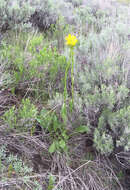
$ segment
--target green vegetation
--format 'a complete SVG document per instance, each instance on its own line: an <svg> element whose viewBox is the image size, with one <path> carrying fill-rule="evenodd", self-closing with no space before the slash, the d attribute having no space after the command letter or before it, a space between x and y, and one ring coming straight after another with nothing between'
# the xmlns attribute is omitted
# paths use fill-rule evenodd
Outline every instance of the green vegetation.
<svg viewBox="0 0 130 190"><path fill-rule="evenodd" d="M1 69L0 79L0 189L13 189L38 190L42 189L51 190L84 190L91 189L96 190L107 189L105 190L129 189L130 185L126 180L126 173L129 173L130 155L130 119L129 56L130 39L129 20L129 5L111 8L111 10L97 6L92 2L84 5L82 1L71 0L61 1L46 1L42 4L37 0L36 4L29 1L23 1L21 4L16 0L12 3L1 0L0 11L0 71Z"/></svg>

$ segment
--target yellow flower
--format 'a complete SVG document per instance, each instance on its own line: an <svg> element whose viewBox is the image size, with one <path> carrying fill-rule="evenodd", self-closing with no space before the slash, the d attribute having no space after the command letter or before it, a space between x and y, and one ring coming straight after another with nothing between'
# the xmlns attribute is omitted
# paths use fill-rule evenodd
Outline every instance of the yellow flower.
<svg viewBox="0 0 130 190"><path fill-rule="evenodd" d="M78 41L76 37L76 36L69 34L67 34L69 35L65 37L66 42L66 46L67 45L71 47L74 47Z"/></svg>

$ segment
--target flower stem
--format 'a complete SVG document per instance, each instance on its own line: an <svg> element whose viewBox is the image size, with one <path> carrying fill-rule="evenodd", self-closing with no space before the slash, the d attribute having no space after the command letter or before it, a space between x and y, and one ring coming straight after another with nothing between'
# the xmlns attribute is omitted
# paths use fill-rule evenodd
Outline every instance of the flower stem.
<svg viewBox="0 0 130 190"><path fill-rule="evenodd" d="M67 93L67 77L70 66L70 61L68 61L65 73L65 77L64 86L64 102L66 105Z"/></svg>
<svg viewBox="0 0 130 190"><path fill-rule="evenodd" d="M72 111L74 103L74 49L72 46L70 49L70 53L69 60L66 67L65 74L64 89L64 104L67 105L67 101L66 103L67 97L67 78L70 67L71 65L71 92L72 98L70 102L70 106L71 110Z"/></svg>
<svg viewBox="0 0 130 190"><path fill-rule="evenodd" d="M71 80L72 88L71 86L72 100L72 107L74 103L74 52L72 47L71 52L71 59L72 63L71 68Z"/></svg>

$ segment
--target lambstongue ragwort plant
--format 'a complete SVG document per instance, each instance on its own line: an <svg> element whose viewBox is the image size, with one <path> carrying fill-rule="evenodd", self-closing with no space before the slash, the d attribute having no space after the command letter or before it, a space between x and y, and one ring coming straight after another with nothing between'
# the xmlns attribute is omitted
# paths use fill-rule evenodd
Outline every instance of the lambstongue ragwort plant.
<svg viewBox="0 0 130 190"><path fill-rule="evenodd" d="M70 52L68 64L66 68L65 74L65 78L64 93L64 103L66 103L67 91L67 77L70 66L71 66L71 82L72 84L71 89L72 97L71 108L72 108L74 101L74 48L78 41L76 37L76 36L69 34L69 35L65 37L66 43L66 44L69 48Z"/></svg>

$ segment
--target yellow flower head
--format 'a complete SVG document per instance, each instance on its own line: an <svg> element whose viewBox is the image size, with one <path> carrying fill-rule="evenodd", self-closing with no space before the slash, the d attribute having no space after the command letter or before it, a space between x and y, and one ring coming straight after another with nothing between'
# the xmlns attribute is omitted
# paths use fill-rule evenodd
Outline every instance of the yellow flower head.
<svg viewBox="0 0 130 190"><path fill-rule="evenodd" d="M66 46L67 45L71 47L74 47L78 41L76 37L76 36L69 34L67 34L69 35L65 37L66 42Z"/></svg>

